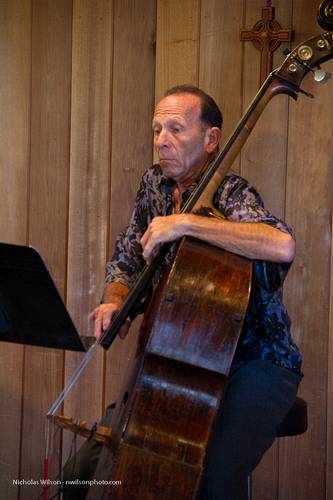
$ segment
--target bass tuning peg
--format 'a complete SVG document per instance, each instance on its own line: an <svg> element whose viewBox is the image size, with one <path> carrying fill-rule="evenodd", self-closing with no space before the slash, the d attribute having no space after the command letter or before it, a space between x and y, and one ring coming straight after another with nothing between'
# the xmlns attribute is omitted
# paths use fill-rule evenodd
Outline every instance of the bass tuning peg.
<svg viewBox="0 0 333 500"><path fill-rule="evenodd" d="M314 70L314 78L316 82L322 83L326 83L331 77L331 73L324 71L319 67Z"/></svg>

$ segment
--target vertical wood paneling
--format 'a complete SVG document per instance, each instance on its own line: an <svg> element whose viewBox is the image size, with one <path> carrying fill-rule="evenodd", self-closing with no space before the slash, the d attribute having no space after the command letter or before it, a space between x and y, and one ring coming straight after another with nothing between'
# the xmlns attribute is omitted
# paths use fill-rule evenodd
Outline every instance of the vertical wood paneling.
<svg viewBox="0 0 333 500"><path fill-rule="evenodd" d="M241 153L241 172L257 188L264 200L267 207L277 216L284 217L286 164L287 138L288 98L284 96L277 96L270 102ZM255 96L259 88L260 52L254 48L251 42L244 42L243 103L243 113ZM283 27L291 27L292 21L291 2L287 0L274 1L276 18ZM246 5L245 27L252 27L262 16L263 1L259 0L250 0ZM282 51L285 46L282 45L273 56L273 68L278 67L284 59Z"/></svg>
<svg viewBox="0 0 333 500"><path fill-rule="evenodd" d="M71 157L69 211L67 304L74 320L81 335L92 335L92 323L88 315L101 300L108 234L110 148L111 135L110 130L111 68L112 61L113 23L112 0L75 0L73 6L72 91L71 122ZM102 411L103 383L103 353L99 351L86 369L75 388L65 402L64 414L75 418L79 417L91 422L98 420ZM82 358L82 354L66 353L66 377L72 373ZM69 433L65 433L65 444L73 437Z"/></svg>
<svg viewBox="0 0 333 500"><path fill-rule="evenodd" d="M1 24L0 35L1 39L0 48L0 57L2 69L0 73L0 102L1 110L0 133L1 148L0 153L0 174L1 196L0 228L1 240L10 243L26 243L27 221L26 211L27 205L27 188L29 153L30 91L30 66L31 50L30 1L14 0L15 1L2 0L0 4L0 20Z"/></svg>
<svg viewBox="0 0 333 500"><path fill-rule="evenodd" d="M155 40L155 0L145 1L145 9L140 0L116 0L115 5L115 31L113 77L112 134L111 184L110 241L110 252L113 248L116 237L121 229L126 225L133 207L133 203L138 187L138 182L143 172L151 165L152 155L152 136L151 125L154 102Z"/></svg>
<svg viewBox="0 0 333 500"><path fill-rule="evenodd" d="M201 3L200 44L199 75L199 86L214 98L222 111L223 117L223 131L222 144L228 139L242 115L242 95L241 91L242 81L242 45L239 40L239 33L244 7L244 0L239 0L231 2L218 0L208 0ZM233 167L236 171L238 160Z"/></svg>
<svg viewBox="0 0 333 500"><path fill-rule="evenodd" d="M32 6L33 17L32 48L32 85L31 108L31 162L29 220L29 242L37 247L44 256L60 292L64 294L66 285L67 236L68 188L70 141L71 53L71 24L72 8L71 1L61 0L54 2L47 0L34 0Z"/></svg>
<svg viewBox="0 0 333 500"><path fill-rule="evenodd" d="M333 184L332 173L332 85L317 86L311 76L304 83L305 88L317 95L315 100L301 98L298 103L291 103L290 110L288 153L287 201L287 216L295 228L297 241L297 254L287 290L287 297L292 316L296 340L300 343L304 357L303 369L306 376L301 387L301 393L309 403L309 429L305 435L299 438L285 440L281 452L280 496L284 499L300 500L306 498L325 498L326 435L327 373L329 317L331 223L332 191ZM299 1L295 3L293 17L297 43L321 31L315 21L317 2L308 2L306 12L303 3ZM332 71L332 61L324 66Z"/></svg>
<svg viewBox="0 0 333 500"><path fill-rule="evenodd" d="M199 26L199 0L158 0L157 21L157 39L156 72L155 97L157 103L163 96L165 91L170 87L181 84L198 84Z"/></svg>
<svg viewBox="0 0 333 500"><path fill-rule="evenodd" d="M67 248L67 229L68 201L70 90L71 72L71 28L72 6L70 1L34 0L32 6L32 84L31 107L31 159L29 205L29 243L39 249L49 267L61 294L65 294ZM24 379L24 411L22 435L22 455L21 470L22 478L33 478L39 480L42 476L42 461L45 455L45 414L52 402L59 393L63 378L63 353L59 351L28 347L26 349ZM21 486L21 498L34 498L40 491L40 487Z"/></svg>
<svg viewBox="0 0 333 500"><path fill-rule="evenodd" d="M0 201L0 241L14 243L25 244L27 228L27 185L29 161L30 87L31 24L30 1L2 0L0 4L0 59L1 63L0 80L0 175L1 196ZM22 387L23 346L0 343L0 426L1 430L0 449L0 497L9 500L17 498L18 487L11 482L19 477L20 438Z"/></svg>
<svg viewBox="0 0 333 500"><path fill-rule="evenodd" d="M332 447L333 439L333 254L332 250L333 244L333 203L331 209L331 255L330 278L330 301L329 324L328 369L327 400L327 455L326 478L326 495L325 500L330 500L333 496L333 445ZM333 169L333 154L330 155L331 160L330 161L331 165L330 169L331 173ZM330 143L333 144L332 130L331 133L331 139Z"/></svg>
<svg viewBox="0 0 333 500"><path fill-rule="evenodd" d="M288 98L284 96L277 96L268 105L241 153L241 172L258 190L264 201L266 207L279 217L285 219L285 187L287 146ZM253 500L270 500L278 497L278 465L279 461L278 446L277 441L265 456L253 475ZM260 63L261 53L249 42L245 42L244 47L243 98L243 113L256 94L259 88ZM276 20L284 27L291 28L292 24L291 2L284 0L274 2ZM258 0L246 1L246 13L244 27L252 27L262 16L263 1ZM282 51L285 46L282 45L273 55L273 69L279 66L284 58Z"/></svg>
<svg viewBox="0 0 333 500"><path fill-rule="evenodd" d="M117 0L114 4L114 44L112 118L111 194L110 227L110 241L109 254L112 255L116 236L128 223L141 175L152 164L152 142L151 123L154 101L155 49L156 8L155 0L144 1L144 9L140 0ZM136 331L134 326L124 341L117 339L108 353L106 368L106 405L116 400L134 350Z"/></svg>
<svg viewBox="0 0 333 500"><path fill-rule="evenodd" d="M0 239L4 241L33 244L41 251L81 333L89 333L88 312L98 302L102 289L105 259L111 255L116 235L128 220L140 176L152 161L151 118L154 104L169 86L183 83L198 84L214 96L225 113L225 139L258 88L260 54L249 44L238 41L240 27L253 25L260 17L264 2L257 0L181 0L158 0L157 16L155 0L75 0L72 12L72 0L0 0L0 176L2 191L0 202ZM241 172L257 186L270 209L287 220L296 229L297 257L286 286L286 300L293 322L293 332L304 353L304 379L300 391L309 404L309 430L304 436L284 439L267 454L254 476L254 499L259 500L330 500L333 495L333 421L332 280L331 231L333 134L332 119L332 80L324 87L315 87L310 79L304 86L317 95L313 102L301 95L297 103L278 96L271 102L241 155ZM62 352L26 347L23 361L23 347L1 344L0 348L2 408L0 422L6 430L1 439L0 497L12 500L19 495L10 482L20 474L23 479L40 479L44 445L45 413L61 389L62 379L71 372L79 356L67 353L65 366ZM106 365L96 358L82 382L86 390L65 403L65 412L98 419L102 405L116 399L134 350L137 331L135 326L124 341L116 340L106 358ZM297 43L320 31L314 20L319 0L275 0L276 18L284 26L295 28ZM21 486L20 499L37 498L40 488ZM280 48L275 57L274 67L282 61ZM332 60L324 66L333 73ZM156 56L154 52L155 36L157 41Z"/></svg>

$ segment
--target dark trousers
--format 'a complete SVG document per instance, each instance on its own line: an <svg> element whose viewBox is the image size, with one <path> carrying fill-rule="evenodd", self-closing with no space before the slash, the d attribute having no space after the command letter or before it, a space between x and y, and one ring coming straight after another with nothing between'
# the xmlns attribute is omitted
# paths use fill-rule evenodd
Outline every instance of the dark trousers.
<svg viewBox="0 0 333 500"><path fill-rule="evenodd" d="M264 454L272 444L276 436L276 429L288 412L295 399L301 376L287 369L275 365L268 361L260 360L234 363L227 385L224 400L219 412L211 445L208 451L203 480L198 499L203 500L247 500L247 477L259 463ZM64 479L92 479L101 447L95 443L88 441L64 468ZM64 500L83 500L87 490L81 487L72 488L65 488Z"/></svg>
<svg viewBox="0 0 333 500"><path fill-rule="evenodd" d="M297 374L287 369L275 365L267 361L258 360L247 362L242 362L234 365L229 378L224 401L221 406L211 446L208 451L202 488L199 496L199 500L247 500L247 477L256 468L264 454L270 447L275 439L277 426L281 423L294 402L301 377Z"/></svg>

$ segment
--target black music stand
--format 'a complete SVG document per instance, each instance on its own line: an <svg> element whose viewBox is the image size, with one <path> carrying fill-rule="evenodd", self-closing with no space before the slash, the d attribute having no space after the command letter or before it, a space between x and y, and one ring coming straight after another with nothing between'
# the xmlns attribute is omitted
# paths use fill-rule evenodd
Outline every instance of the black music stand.
<svg viewBox="0 0 333 500"><path fill-rule="evenodd" d="M32 247L0 243L0 341L11 342L46 347L76 351L86 352L92 337L80 337L57 289L39 253Z"/></svg>

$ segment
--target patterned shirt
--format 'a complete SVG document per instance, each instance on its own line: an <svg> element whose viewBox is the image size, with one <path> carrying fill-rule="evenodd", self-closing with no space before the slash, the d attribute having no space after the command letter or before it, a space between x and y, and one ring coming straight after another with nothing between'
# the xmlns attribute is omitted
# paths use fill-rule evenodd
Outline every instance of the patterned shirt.
<svg viewBox="0 0 333 500"><path fill-rule="evenodd" d="M243 360L264 359L300 373L302 357L290 334L290 320L282 299L282 288L284 280L290 267L290 263L277 263L260 260L253 260L252 288L246 317L235 357L237 361ZM142 255L140 240L154 216L171 215L174 210L173 194L176 182L164 176L158 164L154 165L143 175L137 195L133 212L129 224L119 236L117 240L113 257L107 264L106 285L111 282L120 282L131 288L145 264ZM214 197L214 205L228 220L249 222L248 221L265 223L282 231L292 234L291 229L284 223L266 210L258 193L245 179L231 172L223 180ZM186 201L197 185L193 184L182 196L182 204Z"/></svg>

